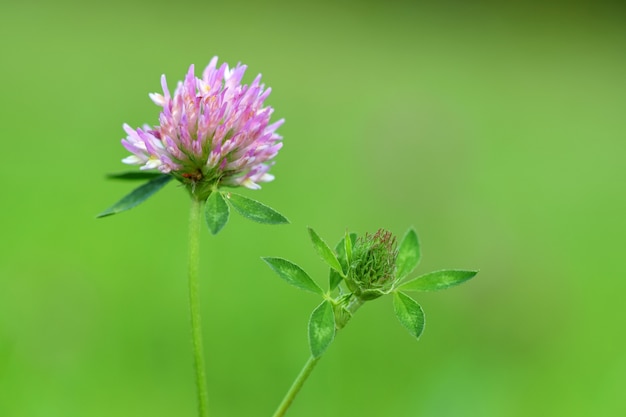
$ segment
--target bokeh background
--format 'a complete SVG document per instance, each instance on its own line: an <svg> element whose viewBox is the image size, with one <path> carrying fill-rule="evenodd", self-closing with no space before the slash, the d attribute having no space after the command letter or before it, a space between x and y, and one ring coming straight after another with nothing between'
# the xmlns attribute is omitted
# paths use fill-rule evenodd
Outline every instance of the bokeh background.
<svg viewBox="0 0 626 417"><path fill-rule="evenodd" d="M103 174L123 171L122 124L156 123L159 109L146 96L160 89L159 75L166 73L171 84L182 77L191 63L202 69L214 54L231 63L246 62L248 83L259 71L273 91L268 101L287 122L280 130L285 142L273 171L276 181L248 194L282 211L293 224L274 228L234 217L220 236L202 236L202 300L212 416L270 416L308 355L306 322L318 299L286 285L261 262L260 256L283 256L298 263L323 284L328 273L308 242L307 224L334 244L348 228L361 234L384 226L400 236L410 226L417 228L423 247L422 273L441 268L481 269L476 279L446 292L416 295L428 315L425 334L416 343L396 321L388 298L369 303L337 338L293 405L290 416L626 416L625 270L626 32L624 9L616 2L511 3L319 2L130 2L5 1L0 6L1 153L0 280L0 417L192 416L196 413L185 276L188 197L172 183L144 205L118 216L95 220L95 215L131 190L135 184L106 181Z"/></svg>

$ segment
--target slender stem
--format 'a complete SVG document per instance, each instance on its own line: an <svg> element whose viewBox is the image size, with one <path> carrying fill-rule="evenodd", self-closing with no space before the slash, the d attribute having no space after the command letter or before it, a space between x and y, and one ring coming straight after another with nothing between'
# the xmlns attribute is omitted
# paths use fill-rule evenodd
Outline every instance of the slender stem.
<svg viewBox="0 0 626 417"><path fill-rule="evenodd" d="M311 356L307 361L280 404L273 417L283 417L298 393L318 362L321 358L321 356L316 358ZM355 296L345 308L346 314L336 322L336 332L345 326L357 309L361 307L364 301Z"/></svg>
<svg viewBox="0 0 626 417"><path fill-rule="evenodd" d="M280 417L284 416L287 410L300 390L302 386L310 374L321 357L314 358L312 355L308 360L288 391L283 400L274 414L273 417Z"/></svg>
<svg viewBox="0 0 626 417"><path fill-rule="evenodd" d="M198 275L199 267L199 254L201 223L202 205L202 201L192 196L192 202L189 221L189 258L188 263L189 293L191 320L191 325L193 345L196 382L198 398L199 417L208 417L208 396L205 367L203 352L202 333L200 307Z"/></svg>

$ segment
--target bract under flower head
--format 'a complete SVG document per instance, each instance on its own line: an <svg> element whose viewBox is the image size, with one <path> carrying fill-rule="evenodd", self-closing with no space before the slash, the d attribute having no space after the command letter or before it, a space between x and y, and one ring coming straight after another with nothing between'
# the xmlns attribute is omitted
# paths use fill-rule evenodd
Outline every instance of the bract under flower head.
<svg viewBox="0 0 626 417"><path fill-rule="evenodd" d="M273 164L273 160L282 146L281 138L275 130L284 123L284 118L269 124L273 108L262 104L272 91L260 84L261 74L249 85L240 84L247 66L239 64L231 70L226 63L217 68L217 57L213 57L200 78L196 78L192 64L183 82L179 82L172 97L164 74L161 79L163 94L150 94L150 98L162 109L157 127L145 126L135 129L124 123L124 129L128 136L122 140L122 145L133 154L122 161L128 164L141 165L142 170L157 169L164 173L170 173L187 185L192 193L200 197L206 197L215 185L242 186L253 189L261 188L258 183L271 181L275 178L267 172Z"/></svg>

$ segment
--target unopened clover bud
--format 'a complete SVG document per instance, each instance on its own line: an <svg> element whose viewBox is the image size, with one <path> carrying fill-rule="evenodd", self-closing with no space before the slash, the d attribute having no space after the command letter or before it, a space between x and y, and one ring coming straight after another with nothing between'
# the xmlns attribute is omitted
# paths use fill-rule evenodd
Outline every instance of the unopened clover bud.
<svg viewBox="0 0 626 417"><path fill-rule="evenodd" d="M397 244L395 236L387 230L380 229L374 234L368 234L357 239L353 248L346 283L349 289L360 299L364 301L375 299L389 292L393 287L396 280L395 275L397 251Z"/></svg>

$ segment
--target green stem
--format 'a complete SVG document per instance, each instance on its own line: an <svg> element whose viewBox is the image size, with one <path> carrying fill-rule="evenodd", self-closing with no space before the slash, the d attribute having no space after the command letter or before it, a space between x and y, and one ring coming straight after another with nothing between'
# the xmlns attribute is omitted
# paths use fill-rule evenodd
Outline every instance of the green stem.
<svg viewBox="0 0 626 417"><path fill-rule="evenodd" d="M307 361L280 404L273 417L283 417L292 403L298 393L318 362L321 358L321 356L316 358L311 356ZM357 297L354 297L345 309L346 314L338 321L336 323L336 332L345 326L357 309L361 307L364 302Z"/></svg>
<svg viewBox="0 0 626 417"><path fill-rule="evenodd" d="M200 307L198 275L199 267L199 254L201 223L202 205L202 201L192 196L192 202L189 221L189 258L188 263L189 293L191 320L191 325L193 345L196 382L198 398L199 417L208 417L208 396L205 367L203 352L202 333Z"/></svg>
<svg viewBox="0 0 626 417"><path fill-rule="evenodd" d="M363 300L357 297L352 297L348 305L343 309L345 313L338 316L340 317L336 317L336 327L337 331L342 329L348 322L352 317L355 312L364 304Z"/></svg>
<svg viewBox="0 0 626 417"><path fill-rule="evenodd" d="M314 368L317 363L321 358L321 356L316 358L315 359L312 355L308 360L288 391L283 400L274 414L273 417L280 417L284 416L287 410L300 390L302 386Z"/></svg>

